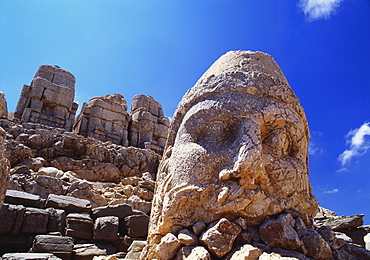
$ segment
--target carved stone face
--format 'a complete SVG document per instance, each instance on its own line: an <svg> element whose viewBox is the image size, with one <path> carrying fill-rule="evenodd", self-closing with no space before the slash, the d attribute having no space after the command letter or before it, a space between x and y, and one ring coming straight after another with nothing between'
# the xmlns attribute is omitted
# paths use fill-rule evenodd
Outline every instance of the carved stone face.
<svg viewBox="0 0 370 260"><path fill-rule="evenodd" d="M160 237L181 227L189 228L200 220L207 224L222 218L233 220L239 217L245 218L249 225L257 225L268 216L280 213L285 209L295 209L313 216L316 212L317 202L311 192L311 186L308 179L307 157L308 143L307 123L305 118L290 104L276 98L233 91L230 85L230 91L216 91L194 102L182 118L172 144L160 168L152 213L149 240L157 241L156 236Z"/></svg>

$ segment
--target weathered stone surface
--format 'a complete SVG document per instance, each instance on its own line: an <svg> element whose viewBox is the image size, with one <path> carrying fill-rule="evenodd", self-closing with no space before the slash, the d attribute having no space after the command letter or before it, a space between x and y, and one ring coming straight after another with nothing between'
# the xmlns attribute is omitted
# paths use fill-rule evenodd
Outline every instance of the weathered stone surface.
<svg viewBox="0 0 370 260"><path fill-rule="evenodd" d="M75 122L73 129L74 132L87 137L92 137L102 141L110 141L113 143L125 146L128 146L128 126L130 118L127 109L126 101L121 94L116 93L113 95L107 95L103 97L94 97L90 99L89 103L84 103L80 113Z"/></svg>
<svg viewBox="0 0 370 260"><path fill-rule="evenodd" d="M115 249L112 247L108 245L98 244L99 243L94 244L88 243L90 244L75 244L73 250L73 254L72 259L77 260L91 260L96 256L101 256L110 255L114 253Z"/></svg>
<svg viewBox="0 0 370 260"><path fill-rule="evenodd" d="M343 229L354 228L355 228L364 224L363 217L365 216L361 214L360 215L348 216L341 216L337 218L329 220L324 223L324 225L335 231Z"/></svg>
<svg viewBox="0 0 370 260"><path fill-rule="evenodd" d="M192 232L187 229L183 229L179 231L178 235L178 239L180 243L186 246L191 246L198 245L199 243L198 237Z"/></svg>
<svg viewBox="0 0 370 260"><path fill-rule="evenodd" d="M24 85L13 117L20 119L23 122L29 122L38 123L50 126L63 128L71 132L75 116L76 111L78 107L77 103L73 103L75 92L74 86L75 84L75 78L71 73L57 66L45 65L40 66L33 79L30 86Z"/></svg>
<svg viewBox="0 0 370 260"><path fill-rule="evenodd" d="M261 225L260 230L260 234L262 239L265 243L271 247L275 247L288 249L295 250L301 246L301 242L296 232L291 225L294 225L294 219L289 215L293 222L289 225L286 220L286 218L281 218L277 219L269 218Z"/></svg>
<svg viewBox="0 0 370 260"><path fill-rule="evenodd" d="M66 220L66 229L65 234L72 237L84 239L92 239L93 237L94 224L89 214L85 213L71 213L67 215Z"/></svg>
<svg viewBox="0 0 370 260"><path fill-rule="evenodd" d="M228 260L257 260L262 253L264 253L260 249L248 244L245 245L241 247L233 253L230 257L226 258Z"/></svg>
<svg viewBox="0 0 370 260"><path fill-rule="evenodd" d="M37 235L33 241L32 250L35 253L51 253L61 258L65 259L69 259L72 253L73 248L74 246L73 239L70 237L61 236L45 235Z"/></svg>
<svg viewBox="0 0 370 260"><path fill-rule="evenodd" d="M9 162L4 156L4 152L5 154L6 147L5 143L6 133L3 128L0 127L0 178L1 182L0 189L0 209L4 201L5 195L8 185L10 174L9 176L10 168ZM1 96L0 94L0 98L1 100Z"/></svg>
<svg viewBox="0 0 370 260"><path fill-rule="evenodd" d="M7 118L8 116L7 101L6 101L4 93L0 91L0 118Z"/></svg>
<svg viewBox="0 0 370 260"><path fill-rule="evenodd" d="M70 212L91 212L91 208L90 201L89 201L85 199L81 199L69 196L64 196L60 195L50 194L47 199L46 202L46 207L50 207L62 209L69 213Z"/></svg>
<svg viewBox="0 0 370 260"><path fill-rule="evenodd" d="M102 217L107 216L116 216L120 219L124 219L126 217L134 214L133 210L132 209L129 205L125 204L119 204L115 205L110 205L99 207L93 208L92 210L92 214L94 218Z"/></svg>
<svg viewBox="0 0 370 260"><path fill-rule="evenodd" d="M130 112L131 114L131 120L129 128L129 142L131 146L142 148L151 149L161 153L164 147L168 132L169 124L169 119L164 116L162 108L160 104L150 96L141 94L142 95L137 95L132 99Z"/></svg>
<svg viewBox="0 0 370 260"><path fill-rule="evenodd" d="M7 260L60 260L62 259L50 253L7 253L9 254L4 254L2 257L2 259Z"/></svg>
<svg viewBox="0 0 370 260"><path fill-rule="evenodd" d="M34 237L34 234L19 234L15 235L3 234L4 235L0 235L0 255L7 253L16 252L26 252L31 248Z"/></svg>
<svg viewBox="0 0 370 260"><path fill-rule="evenodd" d="M233 243L235 239L239 234L241 232L241 228L237 225L231 222L224 218L210 225L210 227L201 235L200 240L207 248L211 253L217 257L221 257L227 254L232 249Z"/></svg>
<svg viewBox="0 0 370 260"><path fill-rule="evenodd" d="M2 207L0 209L0 234L9 233L12 235L14 235L18 234L21 228L24 218L25 211L25 207L21 205L13 205L4 203Z"/></svg>
<svg viewBox="0 0 370 260"><path fill-rule="evenodd" d="M97 240L111 241L113 242L117 239L118 235L119 222L119 218L115 216L108 216L104 217L100 217L95 220L94 231L93 239Z"/></svg>
<svg viewBox="0 0 370 260"><path fill-rule="evenodd" d="M368 250L370 250L370 234L369 232L366 236L365 234L364 240L365 244L365 248Z"/></svg>
<svg viewBox="0 0 370 260"><path fill-rule="evenodd" d="M180 249L179 252L176 257L175 260L211 260L212 258L210 254L204 247L200 246L185 246Z"/></svg>
<svg viewBox="0 0 370 260"><path fill-rule="evenodd" d="M268 216L278 214L287 209L295 209L313 218L317 211L317 202L311 191L311 185L308 178L308 141L309 135L306 117L299 102L280 69L271 56L260 52L242 51L233 51L225 54L211 66L192 88L187 92L179 104L173 117L162 161L158 171L156 192L153 203L149 236L149 245L158 244L158 238L171 232L173 226L190 227L198 221L209 223L223 217L230 219L245 218L250 226L257 226Z"/></svg>
<svg viewBox="0 0 370 260"><path fill-rule="evenodd" d="M325 260L325 259L329 260L332 256L332 252L328 244L318 233L311 230L307 235L301 238L301 240L304 244L304 245L307 250L307 256L308 256L314 259L321 259Z"/></svg>
<svg viewBox="0 0 370 260"><path fill-rule="evenodd" d="M42 234L47 232L47 225L49 217L49 214L47 210L34 208L29 208L27 207L24 214L24 218L22 226L22 229L21 229L23 233L27 233Z"/></svg>
<svg viewBox="0 0 370 260"><path fill-rule="evenodd" d="M181 246L181 244L174 234L168 233L161 240L157 247L156 252L157 256L159 260L163 260L170 259L174 258Z"/></svg>
<svg viewBox="0 0 370 260"><path fill-rule="evenodd" d="M48 228L48 232L59 232L62 234L63 234L65 230L66 220L66 215L65 211L60 209L48 208L49 215Z"/></svg>
<svg viewBox="0 0 370 260"><path fill-rule="evenodd" d="M206 230L207 227L203 221L199 221L195 223L192 227L192 228L194 232L197 236L201 235L202 232Z"/></svg>
<svg viewBox="0 0 370 260"><path fill-rule="evenodd" d="M125 258L125 259L130 260L136 260L140 259L140 255L145 246L146 246L147 242L145 241L138 240L134 240L130 246L128 250L128 252Z"/></svg>
<svg viewBox="0 0 370 260"><path fill-rule="evenodd" d="M127 228L127 232L129 236L134 238L145 237L147 236L148 232L149 217L148 216L144 214L139 214L141 215L134 215L128 216L124 218L125 224Z"/></svg>

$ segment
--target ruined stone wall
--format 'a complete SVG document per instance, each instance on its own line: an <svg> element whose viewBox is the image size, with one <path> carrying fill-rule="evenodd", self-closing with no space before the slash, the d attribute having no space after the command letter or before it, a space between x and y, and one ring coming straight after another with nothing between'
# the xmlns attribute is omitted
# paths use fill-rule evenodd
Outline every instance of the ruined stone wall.
<svg viewBox="0 0 370 260"><path fill-rule="evenodd" d="M13 117L20 119L23 122L27 122L38 123L50 126L62 128L71 131L78 105L73 102L75 94L75 78L71 73L57 66L45 65L40 66L33 79L30 85L24 85Z"/></svg>
<svg viewBox="0 0 370 260"><path fill-rule="evenodd" d="M5 96L3 92L0 92L0 118L7 118L8 116L7 102L5 98Z"/></svg>
<svg viewBox="0 0 370 260"><path fill-rule="evenodd" d="M132 99L130 112L131 114L131 121L129 127L129 144L136 147L145 148L159 151L163 151L167 136L168 132L169 124L169 119L165 117L163 112L162 107L156 100L150 96L140 94L142 95L137 95Z"/></svg>
<svg viewBox="0 0 370 260"><path fill-rule="evenodd" d="M127 112L127 108L126 101L122 95L116 93L113 95L107 95L103 97L95 97L90 99L89 103L84 103L81 112L78 116L74 125L73 130L76 133L88 137L92 137L102 141L110 141L115 144L126 146L128 146L128 125L130 116Z"/></svg>
<svg viewBox="0 0 370 260"><path fill-rule="evenodd" d="M0 187L0 209L2 205L4 200L5 193L7 189L9 180L9 172L10 168L9 166L9 162L4 155L6 148L5 140L6 136L6 133L3 128L0 127L0 178L1 182Z"/></svg>

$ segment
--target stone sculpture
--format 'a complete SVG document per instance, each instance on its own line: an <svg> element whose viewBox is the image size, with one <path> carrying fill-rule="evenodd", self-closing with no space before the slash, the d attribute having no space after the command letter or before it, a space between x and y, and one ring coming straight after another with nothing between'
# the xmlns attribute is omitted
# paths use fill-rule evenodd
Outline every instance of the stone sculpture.
<svg viewBox="0 0 370 260"><path fill-rule="evenodd" d="M38 123L50 126L67 129L66 130L71 132L74 121L76 111L78 107L77 103L73 103L75 92L75 77L69 72L57 66L47 65L40 66L33 79L30 86L24 85L13 117L20 119L23 122L27 122Z"/></svg>
<svg viewBox="0 0 370 260"><path fill-rule="evenodd" d="M110 141L113 143L125 146L128 146L128 131L129 115L127 112L127 108L126 101L121 94L116 93L113 95L107 95L103 97L95 97L90 99L89 103L84 103L81 112L77 118L74 125L73 130L76 133L87 137L91 137L103 141Z"/></svg>
<svg viewBox="0 0 370 260"><path fill-rule="evenodd" d="M141 94L136 96L132 99L130 112L131 114L131 120L129 128L129 142L131 146L142 148L151 149L159 152L163 151L168 132L169 124L169 119L165 117L161 106L155 99L150 96Z"/></svg>
<svg viewBox="0 0 370 260"><path fill-rule="evenodd" d="M157 183L153 204L148 239L148 246L142 255L142 259L161 259L163 245L169 233L176 234L181 229L195 227L199 221L209 224L222 219L233 220L242 218L248 226L259 226L266 217L278 214L288 209L293 209L312 217L316 214L318 205L316 199L312 194L308 175L307 156L309 132L306 118L303 109L280 69L271 56L262 52L240 51L233 51L225 54L212 65L199 80L185 95L177 107L170 127L167 144L158 170Z"/></svg>
<svg viewBox="0 0 370 260"><path fill-rule="evenodd" d="M8 117L7 102L5 98L5 96L3 92L0 92L0 118L4 118L6 119Z"/></svg>

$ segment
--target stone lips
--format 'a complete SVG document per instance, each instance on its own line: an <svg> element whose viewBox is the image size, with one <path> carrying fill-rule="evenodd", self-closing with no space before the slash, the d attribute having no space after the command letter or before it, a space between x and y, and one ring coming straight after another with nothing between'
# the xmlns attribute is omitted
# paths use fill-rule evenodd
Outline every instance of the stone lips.
<svg viewBox="0 0 370 260"><path fill-rule="evenodd" d="M218 60L184 96L177 108L171 125L163 157L158 171L156 192L154 197L148 241L149 247L157 245L161 238L178 226L189 227L201 220L208 224L223 217L230 219L244 217L249 225L259 225L267 216L277 214L286 209L296 209L313 217L317 211L317 202L311 191L311 186L308 179L307 154L309 132L305 115L297 97L291 89L283 74L271 56L260 52L238 51L227 53Z"/></svg>

